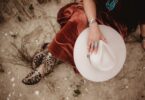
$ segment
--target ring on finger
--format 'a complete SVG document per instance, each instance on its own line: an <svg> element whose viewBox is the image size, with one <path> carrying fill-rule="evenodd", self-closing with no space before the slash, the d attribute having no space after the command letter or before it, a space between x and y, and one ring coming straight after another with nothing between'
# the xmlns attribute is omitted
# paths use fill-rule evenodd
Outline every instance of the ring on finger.
<svg viewBox="0 0 145 100"><path fill-rule="evenodd" d="M96 48L98 46L99 42L100 41L94 41L93 43L93 47Z"/></svg>

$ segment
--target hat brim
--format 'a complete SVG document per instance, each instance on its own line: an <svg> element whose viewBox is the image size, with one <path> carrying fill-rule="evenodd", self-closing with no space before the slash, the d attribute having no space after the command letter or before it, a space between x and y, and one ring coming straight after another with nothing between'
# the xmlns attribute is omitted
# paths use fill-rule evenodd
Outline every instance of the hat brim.
<svg viewBox="0 0 145 100"><path fill-rule="evenodd" d="M98 70L91 65L87 57L88 50L87 49L87 43L89 31L89 28L87 28L82 32L80 34L77 39L75 43L74 50L74 61L77 68L81 75L87 79L91 81L98 82L106 81L116 76L120 71L123 67L126 57L126 47L123 39L119 33L117 31L110 27L105 25L99 25L99 27L105 38L106 38L107 42L112 49L116 57L116 66L112 68L112 69L108 71L104 71Z"/></svg>

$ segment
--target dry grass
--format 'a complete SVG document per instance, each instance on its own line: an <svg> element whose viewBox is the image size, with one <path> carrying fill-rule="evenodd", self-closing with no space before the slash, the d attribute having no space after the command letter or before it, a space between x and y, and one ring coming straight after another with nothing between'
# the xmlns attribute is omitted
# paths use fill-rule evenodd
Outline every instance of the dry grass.
<svg viewBox="0 0 145 100"><path fill-rule="evenodd" d="M29 65L30 66L32 61L33 55L39 50L41 49L39 49L41 46L41 42L40 45L36 46L37 45L32 42L37 39L40 35L40 33L42 30L43 29L39 26L30 33L22 37L20 44L20 48L18 45L18 42L11 42L11 44L17 53L18 54L13 55L15 54L12 54L13 59L13 63L20 65L27 66ZM30 48L33 44L36 48L37 49L33 48L35 49L30 49ZM33 52L33 54L32 54L29 52Z"/></svg>
<svg viewBox="0 0 145 100"><path fill-rule="evenodd" d="M30 65L32 60L32 58L28 52L27 48L25 48L25 46L22 41L22 44L20 48L14 43L11 43L13 47L14 47L17 52L17 55L12 55L13 59L13 63L20 65L26 64L24 65Z"/></svg>

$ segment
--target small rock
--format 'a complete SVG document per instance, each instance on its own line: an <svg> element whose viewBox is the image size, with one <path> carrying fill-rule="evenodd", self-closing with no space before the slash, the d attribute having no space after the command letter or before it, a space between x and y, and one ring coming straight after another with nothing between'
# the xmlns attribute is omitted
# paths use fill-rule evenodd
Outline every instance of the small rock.
<svg viewBox="0 0 145 100"><path fill-rule="evenodd" d="M11 35L15 34L11 31L8 33Z"/></svg>
<svg viewBox="0 0 145 100"><path fill-rule="evenodd" d="M83 82L85 85L87 83L85 79L84 78Z"/></svg>
<svg viewBox="0 0 145 100"><path fill-rule="evenodd" d="M74 93L73 96L76 97L80 95L81 93L82 92L78 89L76 89L75 91L74 89Z"/></svg>
<svg viewBox="0 0 145 100"><path fill-rule="evenodd" d="M7 100L11 100L8 98L7 96Z"/></svg>
<svg viewBox="0 0 145 100"><path fill-rule="evenodd" d="M72 88L68 87L68 91L69 90Z"/></svg>
<svg viewBox="0 0 145 100"><path fill-rule="evenodd" d="M11 82L14 82L15 78L13 76L11 79Z"/></svg>
<svg viewBox="0 0 145 100"><path fill-rule="evenodd" d="M64 78L65 81L69 79L65 78Z"/></svg>
<svg viewBox="0 0 145 100"><path fill-rule="evenodd" d="M88 92L88 88L85 88L85 91Z"/></svg>
<svg viewBox="0 0 145 100"><path fill-rule="evenodd" d="M66 100L69 100L69 97L66 97Z"/></svg>
<svg viewBox="0 0 145 100"><path fill-rule="evenodd" d="M128 87L130 86L125 86L126 89L130 88Z"/></svg>
<svg viewBox="0 0 145 100"><path fill-rule="evenodd" d="M39 40L35 40L35 43L38 44L39 44Z"/></svg>
<svg viewBox="0 0 145 100"><path fill-rule="evenodd" d="M38 40L35 40L35 42L38 42Z"/></svg>
<svg viewBox="0 0 145 100"><path fill-rule="evenodd" d="M8 34L6 33L3 35L8 36Z"/></svg>
<svg viewBox="0 0 145 100"><path fill-rule="evenodd" d="M39 95L41 93L38 91L39 90L35 91L35 95Z"/></svg>
<svg viewBox="0 0 145 100"><path fill-rule="evenodd" d="M11 97L11 93L9 93L8 97Z"/></svg>
<svg viewBox="0 0 145 100"><path fill-rule="evenodd" d="M23 94L19 93L19 96L22 97L22 95Z"/></svg>
<svg viewBox="0 0 145 100"><path fill-rule="evenodd" d="M9 76L11 73L11 71L9 71L8 74Z"/></svg>

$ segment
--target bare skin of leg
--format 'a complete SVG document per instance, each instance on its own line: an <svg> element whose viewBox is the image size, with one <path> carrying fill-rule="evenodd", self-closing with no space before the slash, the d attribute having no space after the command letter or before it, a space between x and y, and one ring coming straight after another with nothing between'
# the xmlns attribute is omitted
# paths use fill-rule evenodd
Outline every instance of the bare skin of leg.
<svg viewBox="0 0 145 100"><path fill-rule="evenodd" d="M145 49L145 24L142 24L141 26L140 24L141 36L144 37L144 40L142 42L142 47Z"/></svg>

